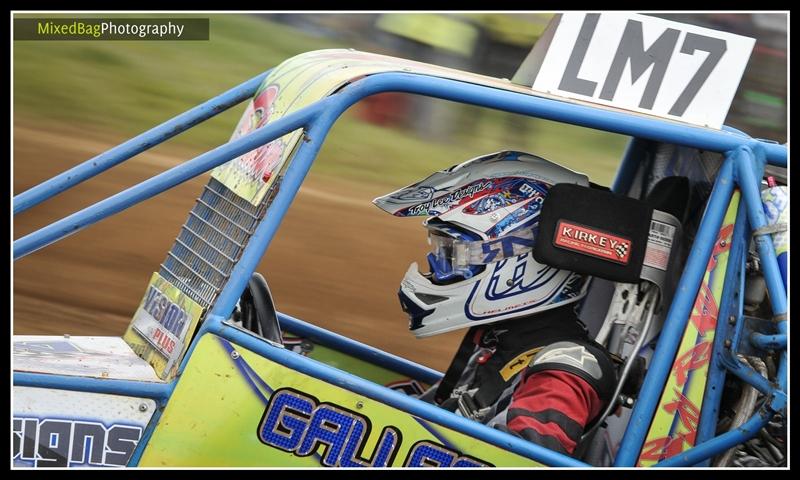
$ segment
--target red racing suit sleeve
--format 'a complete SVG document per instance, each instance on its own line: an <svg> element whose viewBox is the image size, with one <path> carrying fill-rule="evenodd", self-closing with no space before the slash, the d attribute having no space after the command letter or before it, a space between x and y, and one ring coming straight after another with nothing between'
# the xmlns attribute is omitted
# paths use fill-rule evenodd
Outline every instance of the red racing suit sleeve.
<svg viewBox="0 0 800 480"><path fill-rule="evenodd" d="M532 373L516 388L507 412L506 423L507 429L523 438L556 451L570 455L574 452L587 424L598 415L603 404L598 393L587 381L572 373L559 370L545 370Z"/></svg>

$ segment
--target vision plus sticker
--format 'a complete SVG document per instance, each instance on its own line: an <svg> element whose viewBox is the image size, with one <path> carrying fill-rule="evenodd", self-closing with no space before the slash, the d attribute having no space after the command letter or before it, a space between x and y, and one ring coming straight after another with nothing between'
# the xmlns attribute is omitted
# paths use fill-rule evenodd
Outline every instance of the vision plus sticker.
<svg viewBox="0 0 800 480"><path fill-rule="evenodd" d="M588 227L575 223L559 220L553 242L555 246L565 249L626 265L628 264L630 259L631 240L599 230Z"/></svg>

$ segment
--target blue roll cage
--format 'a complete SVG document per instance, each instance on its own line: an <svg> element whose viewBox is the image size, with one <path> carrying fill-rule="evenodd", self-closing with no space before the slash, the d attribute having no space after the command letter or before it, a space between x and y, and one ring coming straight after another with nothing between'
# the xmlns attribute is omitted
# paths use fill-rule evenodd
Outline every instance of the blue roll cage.
<svg viewBox="0 0 800 480"><path fill-rule="evenodd" d="M767 225L758 187L766 164L788 167L787 146L750 137L730 127L717 131L629 113L529 95L461 81L413 73L388 72L371 75L347 85L334 94L38 230L13 242L13 255L16 260L297 129L305 130L305 137L287 169L278 192L200 328L180 366L177 378L167 384L13 372L14 385L133 395L156 399L162 407L167 403L199 339L206 334L215 334L280 364L551 466L590 467L586 463L464 418L437 407L273 345L246 331L225 324L317 155L330 128L346 109L366 97L387 91L417 94L630 136L722 153L725 157L714 186L629 423L614 462L617 467L632 467L636 463L693 305L726 210L736 187L740 188L743 200L736 223L719 314L717 329L708 383L720 387L727 371L762 392L768 400L743 426L714 437L721 388L706 388L709 408L703 408L695 447L655 465L666 467L705 465L710 458L753 437L778 412L785 414L787 399L787 289L781 277L771 236L762 229ZM252 97L270 70L14 197L14 216ZM280 324L287 330L332 345L355 356L429 382L437 381L441 373L279 313ZM777 335L746 334L743 307L744 267L751 233L754 237L777 326ZM735 358L739 344L748 341L757 348L781 351L775 385ZM632 140L611 187L615 192L626 193L638 161ZM136 466L163 409L158 409L129 463Z"/></svg>

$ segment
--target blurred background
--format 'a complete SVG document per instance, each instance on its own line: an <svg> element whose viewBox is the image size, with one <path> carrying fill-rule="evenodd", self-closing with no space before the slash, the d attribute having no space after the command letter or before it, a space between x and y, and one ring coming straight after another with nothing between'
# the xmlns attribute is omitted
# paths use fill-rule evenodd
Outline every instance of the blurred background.
<svg viewBox="0 0 800 480"><path fill-rule="evenodd" d="M279 311L444 371L463 333L455 332L431 339L414 340L395 295L402 277L412 260L423 264L428 243L419 219L395 219L370 204L373 198L421 179L432 172L493 151L513 149L531 152L589 175L593 182L609 185L626 144L626 137L404 94L380 94L352 107L335 126L259 268L269 281ZM510 13L256 14L195 15L210 19L210 41L15 41L13 45L13 190L19 193L298 54L324 48L353 48L510 79L553 15L547 13ZM13 263L13 332L19 334L121 335L139 303L152 272L157 270L208 177L204 175ZM787 142L787 15L782 13L728 14L652 14L660 17L749 36L758 39L726 123L757 137ZM14 239L24 235L227 141L244 109L244 103L150 151L14 218Z"/></svg>

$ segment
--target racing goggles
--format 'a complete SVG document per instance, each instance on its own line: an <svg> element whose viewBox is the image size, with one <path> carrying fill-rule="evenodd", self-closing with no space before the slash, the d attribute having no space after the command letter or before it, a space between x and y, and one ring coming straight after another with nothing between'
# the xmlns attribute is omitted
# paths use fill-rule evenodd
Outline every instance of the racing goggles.
<svg viewBox="0 0 800 480"><path fill-rule="evenodd" d="M428 241L431 246L431 251L428 255L428 261L435 279L441 281L448 280L458 276L469 278L482 270L483 266L492 263L511 257L515 257L533 250L536 233L534 228L524 228L497 239L483 240L476 234L462 230L446 224L438 223L429 223L425 225L428 230Z"/></svg>

